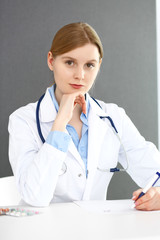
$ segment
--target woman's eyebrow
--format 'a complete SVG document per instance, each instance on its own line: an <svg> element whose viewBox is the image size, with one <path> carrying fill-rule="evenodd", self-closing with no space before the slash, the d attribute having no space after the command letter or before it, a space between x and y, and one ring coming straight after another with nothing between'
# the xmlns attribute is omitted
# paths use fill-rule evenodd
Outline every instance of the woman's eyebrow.
<svg viewBox="0 0 160 240"><path fill-rule="evenodd" d="M69 56L65 56L61 58L64 59L70 59L76 61L78 60L74 58ZM88 60L85 62L97 62L97 60L95 59L90 59L92 60Z"/></svg>
<svg viewBox="0 0 160 240"><path fill-rule="evenodd" d="M77 60L75 58L68 56L64 56L66 57L62 57L62 59L66 59Z"/></svg>

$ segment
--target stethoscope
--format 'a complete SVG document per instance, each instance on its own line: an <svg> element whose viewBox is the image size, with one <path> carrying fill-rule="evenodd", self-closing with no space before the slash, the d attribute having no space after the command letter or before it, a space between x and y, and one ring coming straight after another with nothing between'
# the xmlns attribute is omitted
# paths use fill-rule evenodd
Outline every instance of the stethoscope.
<svg viewBox="0 0 160 240"><path fill-rule="evenodd" d="M117 167L108 169L104 169L97 167L98 170L102 172L113 172L111 173L118 172L124 172L128 170L129 164L129 163L126 151L124 146L119 135L114 123L111 117L107 116L100 116L101 119L107 118L109 121L111 126L114 133L117 137L123 149L127 164L127 167L125 168L119 168ZM40 98L37 104L36 111L36 121L38 133L40 138L43 144L44 142L45 144L45 140L43 136L40 124L39 115L39 111L41 102L44 97L45 94L43 94ZM61 171L59 175L63 175L67 170L67 165L64 163L62 167ZM96 99L92 97L92 99L96 102L98 106L102 109L101 105L98 103Z"/></svg>

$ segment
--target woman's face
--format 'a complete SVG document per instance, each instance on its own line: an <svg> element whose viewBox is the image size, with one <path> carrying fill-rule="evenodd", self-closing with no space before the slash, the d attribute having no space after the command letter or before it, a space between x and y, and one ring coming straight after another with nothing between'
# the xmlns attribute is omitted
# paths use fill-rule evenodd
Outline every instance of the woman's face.
<svg viewBox="0 0 160 240"><path fill-rule="evenodd" d="M95 80L100 67L101 62L99 53L98 49L95 45L91 44L87 44L83 46L58 56L54 59L51 52L48 53L48 65L50 69L54 72L54 77L56 85L55 95L57 99L58 103L59 102L63 94L70 94L76 92L78 92L84 94L89 91L89 90L92 86Z"/></svg>

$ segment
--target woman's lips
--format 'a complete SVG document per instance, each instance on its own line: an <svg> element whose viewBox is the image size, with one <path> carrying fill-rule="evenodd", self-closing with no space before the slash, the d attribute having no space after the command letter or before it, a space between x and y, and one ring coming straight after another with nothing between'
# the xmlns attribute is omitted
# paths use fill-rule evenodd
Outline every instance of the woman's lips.
<svg viewBox="0 0 160 240"><path fill-rule="evenodd" d="M81 89L79 88L83 87L83 85L75 84L70 84L73 88L77 89Z"/></svg>

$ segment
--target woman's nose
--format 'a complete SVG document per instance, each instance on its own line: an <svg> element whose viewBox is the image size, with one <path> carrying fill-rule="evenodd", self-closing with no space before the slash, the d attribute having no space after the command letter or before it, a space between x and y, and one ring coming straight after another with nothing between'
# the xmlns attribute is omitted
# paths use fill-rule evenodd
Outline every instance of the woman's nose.
<svg viewBox="0 0 160 240"><path fill-rule="evenodd" d="M77 67L75 71L74 76L75 78L80 80L84 79L85 73L84 69L80 67Z"/></svg>

